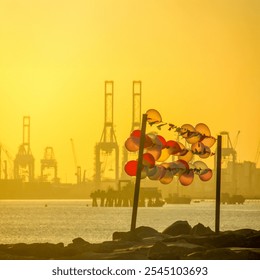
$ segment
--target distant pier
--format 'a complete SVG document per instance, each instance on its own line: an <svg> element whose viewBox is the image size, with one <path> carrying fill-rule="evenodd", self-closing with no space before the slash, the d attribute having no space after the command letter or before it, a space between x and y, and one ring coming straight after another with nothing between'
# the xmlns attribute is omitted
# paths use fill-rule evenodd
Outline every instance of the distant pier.
<svg viewBox="0 0 260 280"><path fill-rule="evenodd" d="M120 191L118 191L111 189L106 190L108 191L101 190L97 190L91 193L90 196L92 199L92 207L131 207L133 204L133 189L125 188ZM162 207L165 203L161 198L161 192L156 188L141 188L140 194L139 207Z"/></svg>

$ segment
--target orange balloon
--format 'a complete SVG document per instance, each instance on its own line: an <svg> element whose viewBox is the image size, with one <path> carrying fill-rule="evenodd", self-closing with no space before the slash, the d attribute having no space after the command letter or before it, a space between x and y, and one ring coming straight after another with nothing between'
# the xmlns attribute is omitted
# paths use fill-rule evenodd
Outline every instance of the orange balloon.
<svg viewBox="0 0 260 280"><path fill-rule="evenodd" d="M193 154L192 151L188 150L187 149L187 153L184 155L180 155L179 154L178 159L183 160L186 162L192 161L190 160L193 158Z"/></svg>
<svg viewBox="0 0 260 280"><path fill-rule="evenodd" d="M139 150L139 139L135 137L129 137L125 142L125 146L127 150L131 152L135 152Z"/></svg>
<svg viewBox="0 0 260 280"><path fill-rule="evenodd" d="M189 171L182 174L179 178L180 183L184 186L188 186L189 185L193 182L194 178L194 172L193 170L189 170Z"/></svg>
<svg viewBox="0 0 260 280"><path fill-rule="evenodd" d="M198 123L195 127L195 130L201 134L201 135L210 136L211 136L210 130L206 124L202 123Z"/></svg>
<svg viewBox="0 0 260 280"><path fill-rule="evenodd" d="M160 178L160 182L163 184L168 184L172 182L173 178L173 174L170 170L166 170L166 171L163 177Z"/></svg>
<svg viewBox="0 0 260 280"><path fill-rule="evenodd" d="M160 114L157 110L153 109L149 109L146 113L147 115L147 119L148 123L152 124L157 123L158 123L162 122L162 118Z"/></svg>
<svg viewBox="0 0 260 280"><path fill-rule="evenodd" d="M217 139L211 136L205 138L200 142L202 143L206 146L208 146L210 148L215 144L216 140Z"/></svg>
<svg viewBox="0 0 260 280"><path fill-rule="evenodd" d="M199 176L199 178L203 181L207 181L211 179L213 174L212 170L210 169L206 169L208 170L204 170Z"/></svg>
<svg viewBox="0 0 260 280"><path fill-rule="evenodd" d="M189 132L194 132L195 130L195 129L192 125L188 124L183 124L185 125L182 125L180 129L180 133L183 138L187 138L189 136Z"/></svg>

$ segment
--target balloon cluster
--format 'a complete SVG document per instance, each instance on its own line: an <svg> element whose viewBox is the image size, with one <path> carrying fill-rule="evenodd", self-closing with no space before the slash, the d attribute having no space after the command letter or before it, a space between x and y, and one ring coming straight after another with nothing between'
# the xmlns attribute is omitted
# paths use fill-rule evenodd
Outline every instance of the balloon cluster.
<svg viewBox="0 0 260 280"><path fill-rule="evenodd" d="M170 123L163 123L160 113L157 110L151 109L146 112L147 118L147 122L151 125L156 125L159 130L164 126L168 125L168 130L173 130L177 132L179 136L183 137L188 144L189 148L177 141L171 140L166 141L165 138L157 133L153 132L145 134L144 151L142 161L142 167L141 177L143 178L147 177L152 180L158 180L164 184L170 184L174 176L178 177L181 184L188 187L194 180L194 175L198 175L202 181L208 181L212 176L212 171L202 160L192 161L195 155L197 155L203 159L213 155L210 148L215 144L216 138L212 137L209 129L206 124L200 123L194 127L189 124L185 124L180 127L178 127ZM134 130L125 142L126 149L130 152L137 152L139 149L141 134L141 130ZM136 176L137 172L138 160L131 160L126 163L124 168L126 173L130 176ZM167 162L171 155L179 158L175 161Z"/></svg>

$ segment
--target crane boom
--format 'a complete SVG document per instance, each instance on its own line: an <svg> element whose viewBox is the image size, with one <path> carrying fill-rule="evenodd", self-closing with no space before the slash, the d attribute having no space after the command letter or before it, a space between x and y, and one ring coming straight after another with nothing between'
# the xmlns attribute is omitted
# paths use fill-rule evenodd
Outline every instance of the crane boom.
<svg viewBox="0 0 260 280"><path fill-rule="evenodd" d="M70 139L71 143L72 150L74 162L74 164L77 171L77 159L75 149L74 142L72 138Z"/></svg>
<svg viewBox="0 0 260 280"><path fill-rule="evenodd" d="M72 151L74 160L75 170L75 174L77 178L77 184L81 183L81 168L82 167L78 166L77 162L77 158L75 148L73 139L72 138L70 139L71 143Z"/></svg>

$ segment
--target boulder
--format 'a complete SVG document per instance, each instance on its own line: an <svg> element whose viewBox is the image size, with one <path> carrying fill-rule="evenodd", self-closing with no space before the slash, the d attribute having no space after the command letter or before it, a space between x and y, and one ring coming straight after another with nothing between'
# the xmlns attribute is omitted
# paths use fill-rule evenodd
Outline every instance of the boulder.
<svg viewBox="0 0 260 280"><path fill-rule="evenodd" d="M209 236L209 240L208 240L210 244L217 248L226 247L247 247L247 237L240 234L236 234L235 232L231 232L227 233L228 232L221 234L220 234L216 236Z"/></svg>
<svg viewBox="0 0 260 280"><path fill-rule="evenodd" d="M80 237L78 237L72 240L73 244L73 245L78 246L84 246L90 244L90 243L86 241L82 238Z"/></svg>
<svg viewBox="0 0 260 280"><path fill-rule="evenodd" d="M213 249L204 251L196 252L188 254L185 259L190 260L238 260L239 258L238 254L230 249L226 248L216 248L218 249Z"/></svg>
<svg viewBox="0 0 260 280"><path fill-rule="evenodd" d="M142 239L144 238L157 236L161 234L162 233L160 233L156 230L150 227L146 226L141 226L137 228L134 231L137 236Z"/></svg>
<svg viewBox="0 0 260 280"><path fill-rule="evenodd" d="M6 253L12 255L28 257L32 257L32 256L36 259L41 259L56 258L62 255L63 253L64 248L64 244L62 243L55 244L49 243L33 243L31 244L20 243L12 245L11 245L6 248Z"/></svg>
<svg viewBox="0 0 260 280"><path fill-rule="evenodd" d="M210 227L205 227L203 224L199 223L193 227L190 232L191 235L211 235L216 233L209 228Z"/></svg>
<svg viewBox="0 0 260 280"><path fill-rule="evenodd" d="M141 238L137 236L136 232L132 231L127 231L129 232L114 232L112 236L112 238L115 242L115 240L120 241L118 240L127 241L133 241L137 242L141 241Z"/></svg>
<svg viewBox="0 0 260 280"><path fill-rule="evenodd" d="M260 248L260 232L257 232L256 234L248 236L247 238L246 236L246 241L247 247L252 248Z"/></svg>
<svg viewBox="0 0 260 280"><path fill-rule="evenodd" d="M189 234L192 228L188 223L187 221L177 221L175 222L164 230L162 233L165 234L172 235L170 236L175 236L183 234Z"/></svg>
<svg viewBox="0 0 260 280"><path fill-rule="evenodd" d="M151 259L155 260L162 259L162 256L166 256L170 254L170 250L166 244L162 242L157 242L151 247L148 253L148 258Z"/></svg>
<svg viewBox="0 0 260 280"><path fill-rule="evenodd" d="M205 251L207 249L202 246L194 244L191 244L184 240L176 242L170 243L159 242L155 243L150 249L148 253L148 255L149 259L166 260L174 260L185 259L186 255L187 255L193 252L201 251Z"/></svg>

